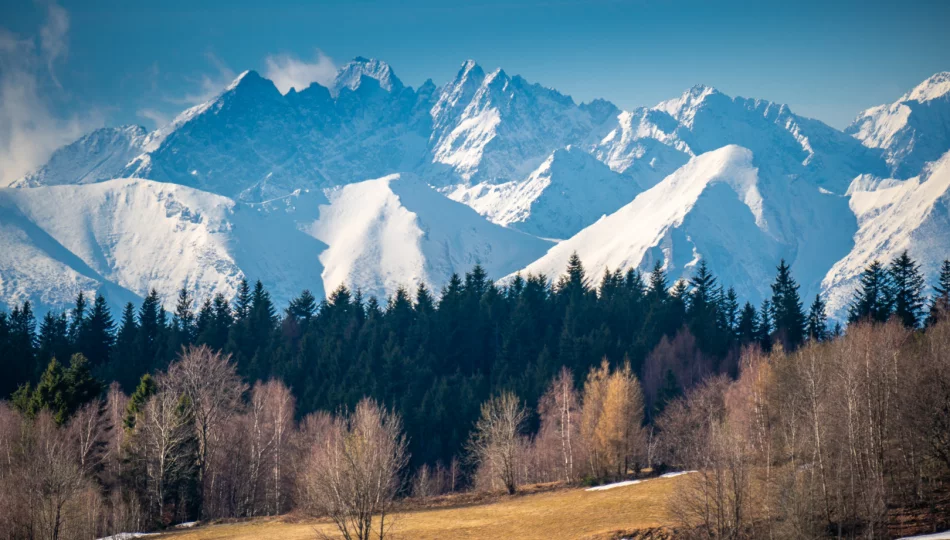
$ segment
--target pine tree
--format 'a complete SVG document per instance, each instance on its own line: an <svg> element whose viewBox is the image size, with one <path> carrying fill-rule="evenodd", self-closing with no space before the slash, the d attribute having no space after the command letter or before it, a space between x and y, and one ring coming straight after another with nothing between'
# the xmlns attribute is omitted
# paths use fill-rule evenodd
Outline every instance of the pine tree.
<svg viewBox="0 0 950 540"><path fill-rule="evenodd" d="M146 373L142 375L136 388L129 399L123 424L126 430L130 431L134 429L138 415L143 411L145 404L149 398L157 392L157 385L151 375Z"/></svg>
<svg viewBox="0 0 950 540"><path fill-rule="evenodd" d="M92 377L87 360L83 355L77 353L71 358L69 367L65 370L55 358L49 362L35 389L30 388L29 384L20 387L14 395L12 401L14 408L31 417L35 416L40 410L49 410L57 424L62 425L82 406L98 396L102 389L101 383Z"/></svg>
<svg viewBox="0 0 950 540"><path fill-rule="evenodd" d="M736 334L740 344L744 345L759 341L759 319L758 314L754 306L750 302L746 302L739 316L739 320L736 330Z"/></svg>
<svg viewBox="0 0 950 540"><path fill-rule="evenodd" d="M906 250L894 258L888 270L889 280L891 284L894 311L894 315L908 328L916 329L920 324L925 303L924 298L925 281L918 264L910 258Z"/></svg>
<svg viewBox="0 0 950 540"><path fill-rule="evenodd" d="M729 334L734 336L737 332L739 320L739 298L734 288L730 287L722 297L720 309L723 317L724 324L722 329Z"/></svg>
<svg viewBox="0 0 950 540"><path fill-rule="evenodd" d="M140 374L160 366L164 349L161 338L164 332L164 312L156 290L152 289L141 305L138 318L138 329L136 337L136 356Z"/></svg>
<svg viewBox="0 0 950 540"><path fill-rule="evenodd" d="M774 331L781 341L783 346L787 350L792 351L796 349L803 343L805 335L805 316L803 312L803 306L798 293L799 286L791 275L791 270L783 258L777 268L777 275L772 287L773 294L771 301L773 312Z"/></svg>
<svg viewBox="0 0 950 540"><path fill-rule="evenodd" d="M809 339L818 342L823 341L828 338L827 324L826 307L819 294L817 294L809 310L807 325L807 332Z"/></svg>
<svg viewBox="0 0 950 540"><path fill-rule="evenodd" d="M570 299L576 299L588 292L588 282L585 270L578 255L575 251L569 258L565 274L558 281L556 288L558 295Z"/></svg>
<svg viewBox="0 0 950 540"><path fill-rule="evenodd" d="M317 310L317 302L310 290L304 290L301 295L291 300L287 310L287 316L295 319L300 322L309 322L313 317Z"/></svg>
<svg viewBox="0 0 950 540"><path fill-rule="evenodd" d="M757 335L757 340L760 344L763 350L770 351L772 347L773 319L774 312L772 304L769 299L764 299L759 311L759 321Z"/></svg>
<svg viewBox="0 0 950 540"><path fill-rule="evenodd" d="M176 352L189 345L193 344L197 337L197 327L196 318L193 308L193 300L186 287L182 287L179 291L172 325L173 335L171 346L171 351Z"/></svg>
<svg viewBox="0 0 950 540"><path fill-rule="evenodd" d="M251 296L249 284L245 278L242 279L239 284L237 295L235 299L234 312L234 321L240 323L247 319L251 306Z"/></svg>
<svg viewBox="0 0 950 540"><path fill-rule="evenodd" d="M935 293L930 306L926 326L931 326L946 316L950 315L950 258L943 261L938 277L938 282L934 287Z"/></svg>
<svg viewBox="0 0 950 540"><path fill-rule="evenodd" d="M0 379L5 379L9 377L11 388L7 388L7 393L21 382L35 380L41 368L36 361L36 349L37 341L35 333L36 322L30 301L26 301L20 306L15 306L9 317L9 361L12 365L10 370L4 374Z"/></svg>
<svg viewBox="0 0 950 540"><path fill-rule="evenodd" d="M69 338L69 325L65 312L61 312L57 315L50 311L45 314L39 328L37 361L42 364L48 364L52 358L69 358L72 349Z"/></svg>
<svg viewBox="0 0 950 540"><path fill-rule="evenodd" d="M877 322L886 322L892 311L892 299L891 286L888 274L881 263L875 260L863 271L858 288L855 292L849 308L848 322L853 323L865 320Z"/></svg>
<svg viewBox="0 0 950 540"><path fill-rule="evenodd" d="M82 332L82 328L85 321L85 310L87 306L84 293L80 291L77 296L75 306L71 314L71 318L69 332L69 336L74 348L79 350Z"/></svg>
<svg viewBox="0 0 950 540"><path fill-rule="evenodd" d="M140 373L145 369L139 358L138 341L138 326L136 322L135 309L133 303L129 302L124 307L122 317L111 356L112 360L110 371L114 379L119 382L122 387L127 390L131 389Z"/></svg>
<svg viewBox="0 0 950 540"><path fill-rule="evenodd" d="M652 272L651 272L647 294L653 301L665 301L668 297L668 290L669 288L666 273L660 260L655 262Z"/></svg>
<svg viewBox="0 0 950 540"><path fill-rule="evenodd" d="M97 368L108 364L111 350L115 339L114 335L115 325L105 298L101 295L97 295L92 308L81 327L79 342L79 350L89 361L92 366Z"/></svg>

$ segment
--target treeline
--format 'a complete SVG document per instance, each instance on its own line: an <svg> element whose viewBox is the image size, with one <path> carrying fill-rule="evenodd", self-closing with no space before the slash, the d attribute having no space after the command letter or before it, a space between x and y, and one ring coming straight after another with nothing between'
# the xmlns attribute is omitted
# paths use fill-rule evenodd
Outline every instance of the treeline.
<svg viewBox="0 0 950 540"><path fill-rule="evenodd" d="M520 483L542 481L597 482L624 477L644 467L672 466L703 469L701 488L728 494L720 462L709 462L721 434L735 429L728 389L744 383L754 359L770 354L768 366L799 365L806 354L838 354L820 367L866 361L853 349L838 349L862 334L828 327L820 296L805 309L788 266L780 262L770 296L758 309L722 287L702 262L691 279L670 285L659 263L650 274L607 272L594 288L576 256L563 276L553 284L544 276L517 277L503 288L491 282L480 267L448 282L437 299L422 285L412 294L400 289L383 305L342 288L320 303L306 290L279 315L263 285L243 283L233 303L218 295L197 305L183 289L170 316L153 291L138 309L129 304L117 324L101 295L89 304L81 294L70 313L47 313L37 329L29 303L0 316L0 361L10 405L0 408L0 493L0 531L11 537L76 537L161 526L190 519L271 514L299 508L330 516L348 504L327 496L352 491L322 484L329 477L386 487L372 497L383 506L339 514L340 523L367 528L397 494L429 495L471 487L515 490ZM853 463L827 439L842 435L840 402L821 403L821 414L803 415L802 379L773 378L768 396L778 416L796 413L789 440L773 441L765 458L743 446L730 455L743 465L742 490L717 503L716 516L681 513L689 530L756 536L764 525L777 536L780 526L807 515L809 532L881 535L882 513L856 509L860 495L834 492L828 471L886 466L891 476L891 461ZM902 332L894 353L912 364L921 352L907 343L939 338L945 313L950 313L950 262L946 262L929 301L919 268L905 253L886 266L874 263L865 272L848 314L853 322L893 321L890 332ZM947 470L935 466L934 447L919 430L898 484L889 476L880 487L883 506L936 504ZM821 469L822 520L809 511L794 517L757 497L761 489L794 493L774 478L796 481ZM883 395L888 409L847 428L876 432L876 455L890 457L899 386L891 385ZM346 455L353 432L389 450L361 456ZM939 401L941 373L920 372L920 379ZM712 405L689 408L713 387ZM798 504L815 504L814 491L804 490ZM347 474L326 474L342 463L355 468ZM822 381L839 383L840 373L827 370ZM764 466L771 473L763 485L755 476ZM897 377L906 367L893 363L886 366ZM862 386L844 388L858 401Z"/></svg>

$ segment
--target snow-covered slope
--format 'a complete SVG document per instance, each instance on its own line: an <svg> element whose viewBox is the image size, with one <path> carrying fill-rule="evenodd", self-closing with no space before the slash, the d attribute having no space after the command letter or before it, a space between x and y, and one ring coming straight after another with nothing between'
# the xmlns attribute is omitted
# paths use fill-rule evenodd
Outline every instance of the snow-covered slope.
<svg viewBox="0 0 950 540"><path fill-rule="evenodd" d="M328 191L329 203L321 207L319 219L304 229L330 247L320 256L326 290L332 290L342 284L362 289L364 293L384 297L402 286L413 288L422 282L437 288L447 282L452 273L463 273L479 262L491 276L502 276L519 268L543 254L551 244L543 240L490 223L471 209L446 197L410 176L391 175L378 179L355 183Z"/></svg>
<svg viewBox="0 0 950 540"><path fill-rule="evenodd" d="M854 237L854 248L831 268L823 282L823 286L827 293L829 312L843 316L862 272L875 258L886 263L906 249L919 264L931 284L943 260L950 255L950 151L939 160L926 166L922 174L907 180L883 180L865 176L855 179L850 192L850 207L858 218L859 228Z"/></svg>
<svg viewBox="0 0 950 540"><path fill-rule="evenodd" d="M919 174L925 163L937 160L950 148L950 72L942 72L932 76L890 105L882 105L863 111L845 131L864 143L867 147L884 149L891 172L899 178L905 178Z"/></svg>
<svg viewBox="0 0 950 540"><path fill-rule="evenodd" d="M698 260L705 259L723 282L743 291L753 302L767 296L777 262L783 258L791 263L805 294L816 293L827 269L850 251L857 225L844 197L827 193L810 182L792 181L782 176L777 177L758 166L754 152L735 144L693 157L688 163L622 208L555 246L544 257L525 268L524 272L554 275L562 272L570 255L577 251L591 275L599 276L606 269L650 268L656 260L662 261L673 279L688 278Z"/></svg>
<svg viewBox="0 0 950 540"><path fill-rule="evenodd" d="M592 156L580 149L570 146L557 150L524 180L495 184L485 182L470 186L459 185L449 191L449 197L470 206L495 223L517 229L540 237L562 239L570 237L605 214L611 213L634 198L641 190L634 181L615 172Z"/></svg>
<svg viewBox="0 0 950 540"><path fill-rule="evenodd" d="M141 126L130 125L116 128L102 128L89 133L78 140L55 151L48 162L38 170L13 182L10 187L30 187L69 184L81 184L92 183L115 178L124 170L128 163L142 152L147 133Z"/></svg>
<svg viewBox="0 0 950 540"><path fill-rule="evenodd" d="M676 278L688 273L699 257L706 258L726 282L746 291L755 291L767 286L780 251L776 241L770 234L763 215L760 182L751 151L737 146L728 146L692 159L683 167L614 213L599 220L573 237L556 245L543 257L526 267L522 272L555 276L563 271L570 256L577 252L590 275L599 276L606 270L651 266L655 260L666 261L667 270Z"/></svg>
<svg viewBox="0 0 950 540"><path fill-rule="evenodd" d="M114 305L143 296L153 287L170 303L179 288L185 285L203 298L219 292L230 298L242 276L262 280L281 303L307 288L322 293L318 255L326 246L298 230L286 213L264 211L237 203L227 198L182 186L135 179L121 179L89 185L0 190L0 302L10 305L29 299L41 310L69 305L79 291L93 292L100 289Z"/></svg>

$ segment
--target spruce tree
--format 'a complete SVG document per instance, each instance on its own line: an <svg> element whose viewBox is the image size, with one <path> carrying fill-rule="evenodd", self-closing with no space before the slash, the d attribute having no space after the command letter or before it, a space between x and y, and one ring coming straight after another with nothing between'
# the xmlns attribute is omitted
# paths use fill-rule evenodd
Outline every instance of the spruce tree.
<svg viewBox="0 0 950 540"><path fill-rule="evenodd" d="M892 299L891 286L888 273L880 262L875 259L862 273L859 284L849 307L848 322L853 323L866 320L876 322L886 322L892 311Z"/></svg>
<svg viewBox="0 0 950 540"><path fill-rule="evenodd" d="M72 311L70 319L69 336L74 348L79 350L82 333L82 328L85 321L87 303L84 294L81 290L77 296L74 309Z"/></svg>
<svg viewBox="0 0 950 540"><path fill-rule="evenodd" d="M95 369L108 364L111 350L115 339L114 335L115 325L105 298L101 295L97 295L92 308L85 320L80 331L79 350L88 360Z"/></svg>
<svg viewBox="0 0 950 540"><path fill-rule="evenodd" d="M172 323L173 336L171 346L173 352L177 352L186 346L193 344L197 337L197 326L196 317L193 308L193 300L186 287L183 286L179 291Z"/></svg>
<svg viewBox="0 0 950 540"><path fill-rule="evenodd" d="M130 431L134 429L138 415L144 410L144 406L148 399L157 392L157 385L151 375L147 373L140 378L135 390L131 395L127 405L126 414L123 423L125 429Z"/></svg>
<svg viewBox="0 0 950 540"><path fill-rule="evenodd" d="M127 391L131 390L140 374L146 369L139 359L138 340L138 325L137 325L134 305L129 301L124 307L122 317L111 356L112 357L110 372L113 378Z"/></svg>
<svg viewBox="0 0 950 540"><path fill-rule="evenodd" d="M58 314L48 311L40 324L38 340L37 362L47 365L52 358L68 358L71 354L72 347L69 338L69 325L65 311Z"/></svg>
<svg viewBox="0 0 950 540"><path fill-rule="evenodd" d="M937 283L934 287L935 293L930 305L928 316L926 322L927 326L931 326L943 318L950 315L950 258L943 261L938 277Z"/></svg>
<svg viewBox="0 0 950 540"><path fill-rule="evenodd" d="M777 268L777 276L771 287L773 292L771 302L773 313L773 318L774 331L781 341L786 350L792 351L798 348L804 340L805 334L805 316L803 312L803 306L798 293L799 286L791 275L791 271L789 266L783 258Z"/></svg>
<svg viewBox="0 0 950 540"><path fill-rule="evenodd" d="M304 290L301 295L291 300L287 310L287 315L295 319L300 322L309 322L313 317L317 310L317 302L310 290Z"/></svg>
<svg viewBox="0 0 950 540"><path fill-rule="evenodd" d="M759 341L759 317L757 311L751 302L746 302L740 314L736 330L736 335L740 345L745 345Z"/></svg>
<svg viewBox="0 0 950 540"><path fill-rule="evenodd" d="M164 347L162 346L161 339L164 332L164 312L156 290L152 289L143 302L139 310L138 323L138 330L136 336L136 347L137 372L142 373L160 367Z"/></svg>
<svg viewBox="0 0 950 540"><path fill-rule="evenodd" d="M239 284L238 291L235 299L234 308L234 320L239 323L247 319L251 306L251 294L249 285L246 279L243 277Z"/></svg>
<svg viewBox="0 0 950 540"><path fill-rule="evenodd" d="M888 272L891 285L894 310L894 315L908 328L916 329L920 324L925 303L924 297L925 281L918 264L911 258L906 250L891 262Z"/></svg>
<svg viewBox="0 0 950 540"><path fill-rule="evenodd" d="M667 276L661 261L657 260L655 263L650 275L649 284L647 294L654 302L658 301L660 302L665 301L668 297L668 285Z"/></svg>
<svg viewBox="0 0 950 540"><path fill-rule="evenodd" d="M826 307L819 294L816 294L815 300L811 305L808 316L807 325L807 330L808 338L817 342L824 341L828 336L827 324Z"/></svg>
<svg viewBox="0 0 950 540"><path fill-rule="evenodd" d="M36 349L37 341L35 331L36 322L30 301L26 301L20 306L15 306L9 317L9 336L8 340L10 369L0 380L9 377L10 383L7 389L7 393L23 381L35 381L42 367L36 363Z"/></svg>
<svg viewBox="0 0 950 540"><path fill-rule="evenodd" d="M763 350L770 351L773 343L772 339L774 315L772 303L769 299L764 299L760 308L757 333L757 340L760 344Z"/></svg>

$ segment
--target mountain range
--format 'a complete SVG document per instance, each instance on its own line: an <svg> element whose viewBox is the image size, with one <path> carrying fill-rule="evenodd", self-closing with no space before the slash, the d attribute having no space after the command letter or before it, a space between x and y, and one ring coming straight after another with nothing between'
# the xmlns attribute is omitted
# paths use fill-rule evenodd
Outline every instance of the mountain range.
<svg viewBox="0 0 950 540"><path fill-rule="evenodd" d="M624 111L603 99L586 103L499 69L488 73L472 60L463 63L454 79L438 87L430 79L416 89L403 84L386 62L358 57L341 68L332 84L282 92L254 71L245 72L213 99L183 112L167 125L150 132L139 126L103 127L56 151L45 165L0 190L0 306L31 300L41 310L67 307L79 291L100 291L115 305L140 298L152 287L170 303L182 284L203 297L217 292L232 297L241 278L261 279L280 304L305 288L322 295L344 284L381 297L423 283L439 288L451 275L481 263L495 279L521 271L556 276L576 251L595 280L607 269L647 268L661 260L673 280L689 276L700 259L754 303L770 294L769 284L780 258L789 261L805 298L824 293L832 313L841 317L861 270L874 259L887 260L907 248L930 279L950 250L950 73L937 73L891 104L864 110L844 132L796 114L783 104L726 95L702 84L656 106Z"/></svg>

